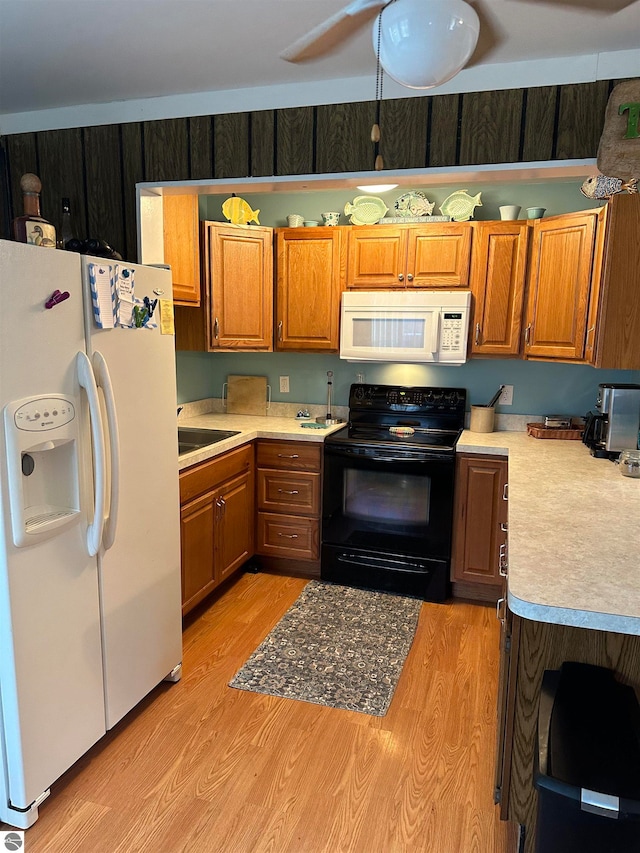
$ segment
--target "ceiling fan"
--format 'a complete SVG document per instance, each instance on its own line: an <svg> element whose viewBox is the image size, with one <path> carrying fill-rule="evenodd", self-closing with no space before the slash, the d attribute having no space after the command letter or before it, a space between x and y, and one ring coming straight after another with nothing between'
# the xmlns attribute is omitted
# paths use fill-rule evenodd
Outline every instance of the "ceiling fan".
<svg viewBox="0 0 640 853"><path fill-rule="evenodd" d="M374 50L384 71L400 84L412 88L433 88L452 78L467 64L476 62L496 46L501 38L479 0L355 0L298 39L280 54L281 58L294 63L312 60L329 54L375 18L373 29ZM631 4L635 0L536 0L541 2L610 13L614 13ZM525 3L533 0L518 0Z"/></svg>

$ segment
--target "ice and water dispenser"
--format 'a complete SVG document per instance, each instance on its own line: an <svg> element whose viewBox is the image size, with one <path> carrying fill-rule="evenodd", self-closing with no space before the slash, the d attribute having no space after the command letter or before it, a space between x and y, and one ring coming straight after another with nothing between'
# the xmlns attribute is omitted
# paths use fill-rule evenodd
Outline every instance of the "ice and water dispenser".
<svg viewBox="0 0 640 853"><path fill-rule="evenodd" d="M4 412L9 491L13 539L15 546L22 547L50 537L78 520L81 512L80 501L78 448L79 444L79 408L77 403L63 396L51 395L21 399L6 406Z"/></svg>

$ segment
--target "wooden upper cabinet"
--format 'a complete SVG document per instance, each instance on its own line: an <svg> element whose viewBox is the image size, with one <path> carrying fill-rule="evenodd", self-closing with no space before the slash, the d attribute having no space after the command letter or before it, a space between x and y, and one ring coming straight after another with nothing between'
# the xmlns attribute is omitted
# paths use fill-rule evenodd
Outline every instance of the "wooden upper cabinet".
<svg viewBox="0 0 640 853"><path fill-rule="evenodd" d="M406 282L408 287L448 288L469 286L470 264L473 229L469 223L435 223L431 225L409 227L407 231L407 251Z"/></svg>
<svg viewBox="0 0 640 853"><path fill-rule="evenodd" d="M525 357L565 360L583 360L593 272L598 211L588 211L537 220L533 227L531 261L529 271L529 294L526 308L524 350Z"/></svg>
<svg viewBox="0 0 640 853"><path fill-rule="evenodd" d="M391 226L383 226L359 227L355 226L350 229L348 239L347 282L348 288L374 289L378 288L387 289L398 287L405 287L404 275L406 263L406 231L399 227Z"/></svg>
<svg viewBox="0 0 640 853"><path fill-rule="evenodd" d="M636 194L618 194L599 212L598 237L596 243L594 275L586 338L586 360L598 368L640 370L640 196Z"/></svg>
<svg viewBox="0 0 640 853"><path fill-rule="evenodd" d="M201 299L198 200L198 195L188 195L182 196L164 195L163 200L164 263L171 265L173 284L173 295L174 305L199 306Z"/></svg>
<svg viewBox="0 0 640 853"><path fill-rule="evenodd" d="M209 349L272 351L273 301L273 252L272 247L273 229L265 227L246 227L207 222L203 225L207 229L209 304Z"/></svg>
<svg viewBox="0 0 640 853"><path fill-rule="evenodd" d="M519 355L521 344L521 324L524 302L528 241L531 228L526 221L492 221L476 223L473 244L470 285L473 296L473 313L469 337L471 354L507 357Z"/></svg>
<svg viewBox="0 0 640 853"><path fill-rule="evenodd" d="M345 228L333 227L277 229L276 234L276 255L277 259L276 288L276 349L280 351L302 351L338 352L339 343L340 298L345 278Z"/></svg>
<svg viewBox="0 0 640 853"><path fill-rule="evenodd" d="M435 223L423 226L388 226L354 227L350 229L347 268L347 284L348 288L367 289L454 287L468 287L472 237L472 226L468 223Z"/></svg>

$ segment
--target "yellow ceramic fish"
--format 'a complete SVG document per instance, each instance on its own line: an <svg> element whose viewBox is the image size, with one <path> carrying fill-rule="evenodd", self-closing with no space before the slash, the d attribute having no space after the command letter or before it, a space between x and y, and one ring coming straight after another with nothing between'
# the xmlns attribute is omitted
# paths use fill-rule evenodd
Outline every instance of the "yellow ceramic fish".
<svg viewBox="0 0 640 853"><path fill-rule="evenodd" d="M259 225L258 217L260 210L253 210L246 200L235 195L225 200L222 206L223 215L232 223L238 225L245 225L252 221Z"/></svg>

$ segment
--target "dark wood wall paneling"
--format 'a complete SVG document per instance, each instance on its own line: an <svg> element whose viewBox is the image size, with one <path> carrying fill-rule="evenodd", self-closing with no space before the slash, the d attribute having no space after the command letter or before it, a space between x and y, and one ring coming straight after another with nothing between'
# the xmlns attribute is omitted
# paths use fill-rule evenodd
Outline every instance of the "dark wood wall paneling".
<svg viewBox="0 0 640 853"><path fill-rule="evenodd" d="M369 136L376 112L375 101L174 119L10 135L3 139L9 197L4 219L23 213L19 181L24 172L36 172L43 181L42 214L60 228L61 197L70 197L78 235L104 238L129 261L137 260L136 183L237 177L337 173L372 170L375 152ZM596 157L608 95L618 80L592 83L387 100L381 104L381 149L386 169L414 169L495 163ZM9 237L8 221L0 222L1 233Z"/></svg>

